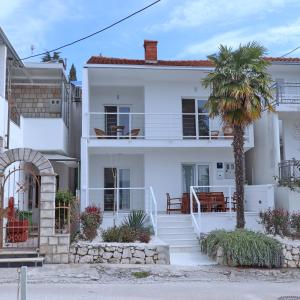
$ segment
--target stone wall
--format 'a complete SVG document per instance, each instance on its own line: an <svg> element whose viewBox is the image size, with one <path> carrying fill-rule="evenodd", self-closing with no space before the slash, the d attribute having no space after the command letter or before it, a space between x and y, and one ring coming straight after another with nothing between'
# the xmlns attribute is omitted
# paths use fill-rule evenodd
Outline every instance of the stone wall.
<svg viewBox="0 0 300 300"><path fill-rule="evenodd" d="M12 90L12 98L18 108L18 112L22 114L22 116L26 117L35 118L57 118L61 117L61 109L57 109L61 104L61 88L59 85L55 86L48 86L18 85L14 85L14 87Z"/></svg>
<svg viewBox="0 0 300 300"><path fill-rule="evenodd" d="M285 238L275 237L281 244L282 246L284 259L283 263L283 267L290 268L300 268L300 240L293 240Z"/></svg>
<svg viewBox="0 0 300 300"><path fill-rule="evenodd" d="M135 243L97 243L97 244L86 242L78 242L70 247L69 263L92 263L135 264L170 264L169 245L163 245Z"/></svg>

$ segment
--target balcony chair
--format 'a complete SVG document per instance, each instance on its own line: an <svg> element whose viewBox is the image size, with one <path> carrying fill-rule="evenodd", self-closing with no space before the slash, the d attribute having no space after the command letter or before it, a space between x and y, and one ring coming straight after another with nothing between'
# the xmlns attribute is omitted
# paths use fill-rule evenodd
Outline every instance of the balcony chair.
<svg viewBox="0 0 300 300"><path fill-rule="evenodd" d="M231 125L225 125L223 128L223 133L225 138L228 139L232 138L233 134L233 129Z"/></svg>
<svg viewBox="0 0 300 300"><path fill-rule="evenodd" d="M14 202L14 198L10 196L8 203L7 218L8 220L6 225L7 231L7 242L12 243L24 242L28 240L29 230L29 224L28 220L20 220L15 217L16 213L15 214Z"/></svg>
<svg viewBox="0 0 300 300"><path fill-rule="evenodd" d="M182 198L171 198L169 193L166 193L167 199L167 214L169 214L173 211L176 211L181 212L182 208ZM172 207L175 206L175 208Z"/></svg>
<svg viewBox="0 0 300 300"><path fill-rule="evenodd" d="M213 130L209 133L211 134L211 139L218 139L219 133L219 131L217 130Z"/></svg>
<svg viewBox="0 0 300 300"><path fill-rule="evenodd" d="M94 129L97 139L105 139L107 137L106 133L102 130L98 128L94 128Z"/></svg>
<svg viewBox="0 0 300 300"><path fill-rule="evenodd" d="M139 128L135 128L133 129L129 132L126 134L126 138L136 139L140 132L140 129Z"/></svg>

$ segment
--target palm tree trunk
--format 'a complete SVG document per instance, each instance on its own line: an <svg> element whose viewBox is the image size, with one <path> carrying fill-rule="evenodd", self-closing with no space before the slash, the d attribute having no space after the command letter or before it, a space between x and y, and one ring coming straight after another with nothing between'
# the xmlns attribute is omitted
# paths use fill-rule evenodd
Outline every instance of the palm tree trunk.
<svg viewBox="0 0 300 300"><path fill-rule="evenodd" d="M236 125L235 124L234 129L233 146L235 165L235 177L236 191L237 213L237 221L236 228L244 228L245 224L244 207L244 130L242 126Z"/></svg>

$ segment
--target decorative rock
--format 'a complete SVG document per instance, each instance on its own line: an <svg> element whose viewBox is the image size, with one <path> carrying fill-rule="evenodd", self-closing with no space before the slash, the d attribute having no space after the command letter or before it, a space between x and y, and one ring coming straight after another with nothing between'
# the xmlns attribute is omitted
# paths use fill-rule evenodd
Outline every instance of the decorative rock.
<svg viewBox="0 0 300 300"><path fill-rule="evenodd" d="M110 259L113 255L113 253L111 252L104 252L103 255L103 259Z"/></svg>
<svg viewBox="0 0 300 300"><path fill-rule="evenodd" d="M145 262L146 260L146 264L154 264L154 261L152 257L146 257Z"/></svg>
<svg viewBox="0 0 300 300"><path fill-rule="evenodd" d="M128 248L124 248L122 256L122 258L131 258L132 254L131 256L131 250Z"/></svg>
<svg viewBox="0 0 300 300"><path fill-rule="evenodd" d="M300 249L298 247L294 247L292 250L292 254L294 255L298 255L300 253Z"/></svg>
<svg viewBox="0 0 300 300"><path fill-rule="evenodd" d="M130 261L131 264L144 264L145 263L144 259L140 258L132 258Z"/></svg>
<svg viewBox="0 0 300 300"><path fill-rule="evenodd" d="M113 257L119 259L123 256L122 255L120 252L116 251L113 253Z"/></svg>
<svg viewBox="0 0 300 300"><path fill-rule="evenodd" d="M133 255L134 257L139 258L145 258L145 253L143 251L137 250L136 250Z"/></svg>
<svg viewBox="0 0 300 300"><path fill-rule="evenodd" d="M121 264L129 264L130 262L131 261L127 258L121 260Z"/></svg>
<svg viewBox="0 0 300 300"><path fill-rule="evenodd" d="M155 251L151 250L146 248L145 251L145 255L148 257L153 257L155 255Z"/></svg>

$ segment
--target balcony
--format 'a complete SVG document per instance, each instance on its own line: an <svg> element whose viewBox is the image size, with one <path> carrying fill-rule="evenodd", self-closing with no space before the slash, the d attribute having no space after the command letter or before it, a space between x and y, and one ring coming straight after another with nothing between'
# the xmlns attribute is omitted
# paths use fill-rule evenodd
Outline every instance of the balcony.
<svg viewBox="0 0 300 300"><path fill-rule="evenodd" d="M300 186L300 160L293 159L291 160L285 160L280 162L279 165L279 185L281 186L285 186L293 188L298 187Z"/></svg>
<svg viewBox="0 0 300 300"><path fill-rule="evenodd" d="M95 140L103 145L108 141L111 143L115 142L124 144L133 141L140 146L142 141L152 141L152 146L164 142L172 142L173 146L179 145L196 146L222 146L230 147L232 142L233 135L232 128L223 125L219 118L210 119L208 113L197 113L199 114L189 113L178 114L172 113L134 113L130 112L120 113L94 112L88 114L88 126L86 136L91 140ZM253 132L252 126L246 129L245 140L245 145L250 147L253 140L252 136Z"/></svg>
<svg viewBox="0 0 300 300"><path fill-rule="evenodd" d="M282 83L278 82L275 84L276 94L276 101L278 105L281 104L300 104L300 83L298 82L286 82Z"/></svg>

